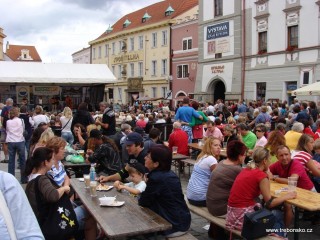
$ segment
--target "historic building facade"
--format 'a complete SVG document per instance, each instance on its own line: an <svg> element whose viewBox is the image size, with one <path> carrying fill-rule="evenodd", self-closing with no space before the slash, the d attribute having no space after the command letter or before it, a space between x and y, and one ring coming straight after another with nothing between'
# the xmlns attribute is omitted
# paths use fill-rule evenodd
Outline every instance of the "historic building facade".
<svg viewBox="0 0 320 240"><path fill-rule="evenodd" d="M172 86L173 106L177 105L178 101L182 99L185 96L193 97L196 78L197 73L198 57L198 12L192 16L186 14L177 19L176 23L172 25L172 69L172 77L170 77L170 81L172 81Z"/></svg>
<svg viewBox="0 0 320 240"><path fill-rule="evenodd" d="M90 47L86 47L88 48L83 48L83 49L76 52L72 54L72 62L76 64L90 64L91 57L90 56Z"/></svg>
<svg viewBox="0 0 320 240"><path fill-rule="evenodd" d="M314 0L227 0L200 0L199 5L199 63L195 93L195 99L214 101L220 98L227 100L243 99L272 101L277 100L292 100L291 91L306 85L320 80L319 63L319 11L320 1Z"/></svg>
<svg viewBox="0 0 320 240"><path fill-rule="evenodd" d="M149 6L127 15L118 20L114 25L109 27L103 34L96 39L90 42L92 63L106 63L118 80L115 84L106 84L106 100L124 104L129 102L131 103L140 97L146 97L155 98L162 97L166 98L171 95L171 88L170 81L172 74L170 62L171 62L171 27L182 14L194 15L197 10L198 0L190 0L172 1L166 0Z"/></svg>
<svg viewBox="0 0 320 240"><path fill-rule="evenodd" d="M202 101L208 101L212 102L218 99L234 100L240 98L241 94L241 21L241 1L235 0L218 1L216 0L201 0L199 3L199 63L195 89L195 99Z"/></svg>

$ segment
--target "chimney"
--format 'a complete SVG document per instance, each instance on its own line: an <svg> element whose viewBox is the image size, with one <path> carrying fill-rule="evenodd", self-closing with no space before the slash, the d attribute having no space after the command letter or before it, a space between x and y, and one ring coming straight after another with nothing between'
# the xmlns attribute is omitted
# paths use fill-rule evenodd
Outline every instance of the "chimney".
<svg viewBox="0 0 320 240"><path fill-rule="evenodd" d="M9 50L9 41L7 41L6 46L6 50Z"/></svg>

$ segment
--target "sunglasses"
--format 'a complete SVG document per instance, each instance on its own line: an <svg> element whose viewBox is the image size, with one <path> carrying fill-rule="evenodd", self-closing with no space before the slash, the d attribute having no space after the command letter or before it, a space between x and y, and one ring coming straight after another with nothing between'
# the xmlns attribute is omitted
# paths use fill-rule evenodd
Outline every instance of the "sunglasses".
<svg viewBox="0 0 320 240"><path fill-rule="evenodd" d="M255 130L255 132L262 132L262 130Z"/></svg>

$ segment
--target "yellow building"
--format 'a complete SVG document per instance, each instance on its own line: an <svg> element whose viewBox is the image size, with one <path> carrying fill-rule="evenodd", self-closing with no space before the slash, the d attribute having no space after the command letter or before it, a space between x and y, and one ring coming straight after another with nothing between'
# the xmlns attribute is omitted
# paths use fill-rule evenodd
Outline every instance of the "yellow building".
<svg viewBox="0 0 320 240"><path fill-rule="evenodd" d="M165 0L131 13L123 17L96 39L90 42L92 63L106 63L118 80L115 84L106 84L106 100L122 104L131 103L135 100L143 97L158 98L162 97L166 98L170 94L171 86L170 82L171 76L171 25L182 15L189 11L195 11L198 4L198 0L187 0L175 1Z"/></svg>
<svg viewBox="0 0 320 240"><path fill-rule="evenodd" d="M3 45L3 41L6 36L3 32L3 30L4 29L0 28L0 49L1 47L0 52L0 61L3 61L4 60Z"/></svg>

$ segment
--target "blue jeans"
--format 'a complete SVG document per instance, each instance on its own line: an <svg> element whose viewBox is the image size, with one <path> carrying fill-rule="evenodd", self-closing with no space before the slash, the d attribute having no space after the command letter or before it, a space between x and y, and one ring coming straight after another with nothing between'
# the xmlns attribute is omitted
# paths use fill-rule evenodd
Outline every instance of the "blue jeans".
<svg viewBox="0 0 320 240"><path fill-rule="evenodd" d="M21 183L26 183L27 181L27 179L24 173L25 169L25 143L24 141L22 142L8 142L9 159L8 168L8 172L13 175L15 176L15 157L17 153L18 155L18 160L20 165L21 179Z"/></svg>
<svg viewBox="0 0 320 240"><path fill-rule="evenodd" d="M69 145L72 145L74 141L74 138L72 132L63 132L62 131L61 136Z"/></svg>

